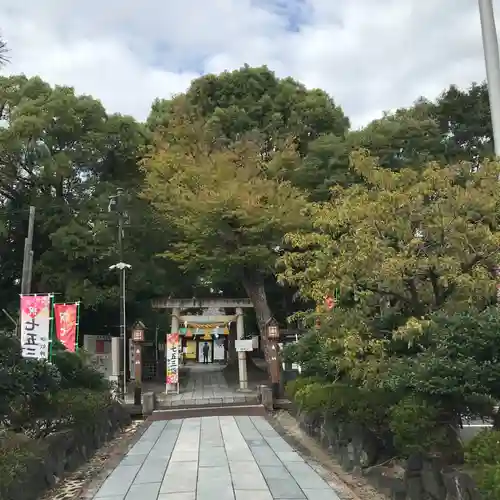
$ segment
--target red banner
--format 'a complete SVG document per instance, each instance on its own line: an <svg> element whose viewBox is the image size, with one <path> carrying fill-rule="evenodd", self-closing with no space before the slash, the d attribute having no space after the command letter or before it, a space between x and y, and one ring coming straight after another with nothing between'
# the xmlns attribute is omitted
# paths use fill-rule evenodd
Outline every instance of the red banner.
<svg viewBox="0 0 500 500"><path fill-rule="evenodd" d="M57 339L62 343L63 343L67 350L71 352L75 352L76 346L77 318L77 303L73 304L54 304L55 323L56 335Z"/></svg>

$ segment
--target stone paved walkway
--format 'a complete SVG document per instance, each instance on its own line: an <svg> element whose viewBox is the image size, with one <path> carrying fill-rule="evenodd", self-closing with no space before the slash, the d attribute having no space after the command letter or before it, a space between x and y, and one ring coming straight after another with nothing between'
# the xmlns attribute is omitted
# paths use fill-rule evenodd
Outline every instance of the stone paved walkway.
<svg viewBox="0 0 500 500"><path fill-rule="evenodd" d="M275 500L340 500L335 492L272 427L264 417L202 417L182 420L160 421L153 423L102 485L94 500Z"/></svg>
<svg viewBox="0 0 500 500"><path fill-rule="evenodd" d="M159 386L160 392L156 391L158 403L162 407L179 406L194 406L210 404L217 405L253 403L257 403L257 395L256 391L250 391L243 393L234 388L229 387L222 372L224 365L212 364L205 365L197 363L193 363L185 367L186 375L181 375L181 385L179 394L173 393L165 394L164 390L164 386ZM126 399L127 404L133 402L133 395L129 395Z"/></svg>

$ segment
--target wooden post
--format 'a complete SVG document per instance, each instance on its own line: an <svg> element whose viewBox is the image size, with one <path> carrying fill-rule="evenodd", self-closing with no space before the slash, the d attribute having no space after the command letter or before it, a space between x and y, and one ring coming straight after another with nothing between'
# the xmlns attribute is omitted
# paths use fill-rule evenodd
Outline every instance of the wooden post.
<svg viewBox="0 0 500 500"><path fill-rule="evenodd" d="M270 341L269 343L270 355L269 359L270 365L270 369L272 389L274 398L278 398L280 390L280 377L281 373L279 355L279 349L276 341Z"/></svg>
<svg viewBox="0 0 500 500"><path fill-rule="evenodd" d="M279 351L278 342L280 338L280 334L278 322L272 317L266 324L268 359L271 382L272 389L274 398L278 398L280 394L280 385L281 365L279 357Z"/></svg>
<svg viewBox="0 0 500 500"><path fill-rule="evenodd" d="M142 395L142 345L138 342L134 342L135 360L135 376L134 399L134 405L141 405Z"/></svg>
<svg viewBox="0 0 500 500"><path fill-rule="evenodd" d="M143 323L137 322L134 327L132 333L132 337L134 353L135 362L134 363L135 381L134 390L134 405L140 406L142 403L142 342L144 342L144 331L145 327Z"/></svg>

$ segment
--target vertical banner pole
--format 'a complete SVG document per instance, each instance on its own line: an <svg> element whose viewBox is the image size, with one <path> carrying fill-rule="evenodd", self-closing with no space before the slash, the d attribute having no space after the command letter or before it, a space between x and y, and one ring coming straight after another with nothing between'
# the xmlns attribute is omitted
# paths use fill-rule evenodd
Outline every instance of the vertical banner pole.
<svg viewBox="0 0 500 500"><path fill-rule="evenodd" d="M50 294L50 304L49 311L50 317L49 322L50 320L49 333L49 362L52 363L53 350L53 346L55 331L55 296L52 294Z"/></svg>
<svg viewBox="0 0 500 500"><path fill-rule="evenodd" d="M80 301L77 301L76 304L77 308L76 317L76 330L75 347L75 351L78 352L79 348L79 342L80 322Z"/></svg>
<svg viewBox="0 0 500 500"><path fill-rule="evenodd" d="M168 334L166 334L165 337L165 348L164 352L165 356L165 392L167 395L168 391Z"/></svg>

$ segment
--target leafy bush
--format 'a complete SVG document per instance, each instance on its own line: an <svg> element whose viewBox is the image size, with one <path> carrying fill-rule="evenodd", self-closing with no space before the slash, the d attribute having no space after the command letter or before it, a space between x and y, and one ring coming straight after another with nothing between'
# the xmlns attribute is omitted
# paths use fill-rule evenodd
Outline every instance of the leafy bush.
<svg viewBox="0 0 500 500"><path fill-rule="evenodd" d="M474 467L479 467L485 465L500 465L500 431L485 429L476 435L468 444L465 449L465 457L466 463Z"/></svg>
<svg viewBox="0 0 500 500"><path fill-rule="evenodd" d="M307 412L325 412L332 407L332 399L334 395L334 388L333 384L327 384L316 381L308 383L301 386L295 393L295 400L301 409Z"/></svg>
<svg viewBox="0 0 500 500"><path fill-rule="evenodd" d="M83 352L72 353L68 351L59 343L54 345L52 361L59 371L61 375L61 388L84 388L94 390L103 390L108 389L108 385L102 374L88 364Z"/></svg>
<svg viewBox="0 0 500 500"><path fill-rule="evenodd" d="M398 390L410 394L420 394L423 399L436 401L451 415L455 415L458 419L466 415L488 417L493 415L494 402L500 400L500 344L497 339L500 328L500 312L496 306L480 312L472 310L451 315L438 314L425 326L420 340L421 352L413 357L404 357L392 360L387 373L380 382L381 386L392 391Z"/></svg>
<svg viewBox="0 0 500 500"><path fill-rule="evenodd" d="M27 473L31 465L36 462L42 462L45 450L43 442L31 439L22 434L18 434L10 432L0 432L0 499L8 498L7 493L15 483L18 477Z"/></svg>
<svg viewBox="0 0 500 500"><path fill-rule="evenodd" d="M0 422L4 427L13 431L25 433L36 437L44 434L63 422L69 423L75 420L86 422L80 416L87 411L88 416L92 416L92 412L107 404L109 396L109 387L103 376L87 364L83 354L67 352L60 342L54 342L52 363L22 358L19 338L12 333L0 332ZM68 404L68 408L64 410L64 404ZM73 392L66 391L73 388Z"/></svg>
<svg viewBox="0 0 500 500"><path fill-rule="evenodd" d="M395 448L404 456L408 456L413 453L422 452L430 452L439 450L450 447L448 427L440 422L441 410L432 406L417 396L410 395L400 401L389 410L389 427L393 435Z"/></svg>
<svg viewBox="0 0 500 500"><path fill-rule="evenodd" d="M397 395L378 390L359 388L352 385L339 383L329 384L312 379L297 378L292 388L295 392L292 397L302 410L309 412L316 412L327 413L342 421L357 423L375 431L385 431L388 425L388 410L397 400Z"/></svg>
<svg viewBox="0 0 500 500"><path fill-rule="evenodd" d="M109 391L96 391L85 389L77 389L73 388L59 391L52 396L51 401L49 419L52 424L52 430L56 430L55 428L76 426L80 428L88 425L92 425L96 415L101 414L105 409L110 407L112 403L111 395Z"/></svg>
<svg viewBox="0 0 500 500"><path fill-rule="evenodd" d="M2 423L13 431L24 432L35 423L39 415L45 413L50 403L50 395L60 388L60 375L56 367L44 361L28 360L22 360L19 364L9 367L0 367L0 395L0 406Z"/></svg>
<svg viewBox="0 0 500 500"><path fill-rule="evenodd" d="M338 373L338 368L336 362L337 357L327 348L327 344L318 332L311 331L301 337L298 342L287 345L283 352L283 357L286 363L298 363L302 369L302 373L304 377L320 377L326 380L336 380Z"/></svg>
<svg viewBox="0 0 500 500"><path fill-rule="evenodd" d="M53 432L63 429L72 428L80 430L86 427L93 426L112 403L109 391L92 391L85 389L68 389L58 391L49 396L50 404L45 414L37 416L37 434L32 433L36 439L31 438L24 434L7 431L0 432L0 500L8 500L13 497L13 491L19 488L19 481L24 484L27 476L31 481L33 472L44 468L39 466L48 456L46 442L43 437Z"/></svg>
<svg viewBox="0 0 500 500"><path fill-rule="evenodd" d="M290 399L294 400L297 392L301 389L310 384L314 382L320 382L320 379L316 377L310 377L302 376L288 382L286 386L286 394Z"/></svg>
<svg viewBox="0 0 500 500"><path fill-rule="evenodd" d="M484 500L498 500L500 497L500 431L493 431L488 429L483 431L474 437L472 441L466 446L465 455L466 463L473 468L473 476Z"/></svg>

